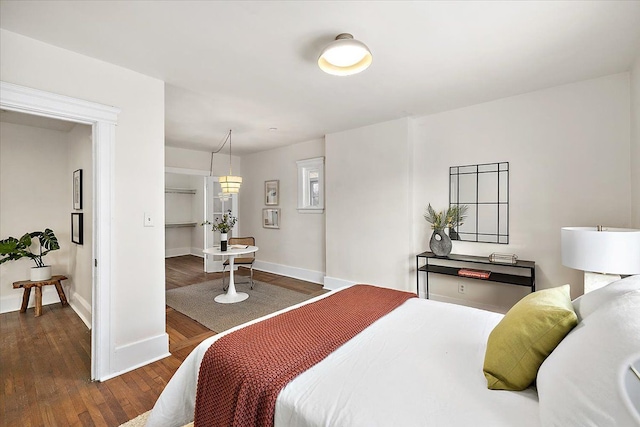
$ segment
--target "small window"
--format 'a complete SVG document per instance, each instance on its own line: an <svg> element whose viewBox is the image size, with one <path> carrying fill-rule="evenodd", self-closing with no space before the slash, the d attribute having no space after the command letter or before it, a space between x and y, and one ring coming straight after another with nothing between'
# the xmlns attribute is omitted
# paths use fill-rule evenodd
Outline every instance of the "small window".
<svg viewBox="0 0 640 427"><path fill-rule="evenodd" d="M297 161L298 171L298 211L302 213L322 213L324 209L324 184L323 180L324 168L324 157L309 159Z"/></svg>

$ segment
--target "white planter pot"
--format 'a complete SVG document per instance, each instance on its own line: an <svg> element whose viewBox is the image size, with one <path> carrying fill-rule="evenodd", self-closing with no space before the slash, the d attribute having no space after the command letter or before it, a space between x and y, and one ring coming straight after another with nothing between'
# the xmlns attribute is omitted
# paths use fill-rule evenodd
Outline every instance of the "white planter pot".
<svg viewBox="0 0 640 427"><path fill-rule="evenodd" d="M42 281L51 279L52 276L51 271L51 266L46 266L42 267L33 267L31 268L30 279L32 281Z"/></svg>

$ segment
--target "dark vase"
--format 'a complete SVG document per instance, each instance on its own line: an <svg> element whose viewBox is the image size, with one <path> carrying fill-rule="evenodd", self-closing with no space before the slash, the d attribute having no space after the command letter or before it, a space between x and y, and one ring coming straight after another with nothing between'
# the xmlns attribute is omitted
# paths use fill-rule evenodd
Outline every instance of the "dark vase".
<svg viewBox="0 0 640 427"><path fill-rule="evenodd" d="M447 256L451 253L452 247L452 242L448 235L444 231L444 229L434 229L429 243L431 251L438 256Z"/></svg>
<svg viewBox="0 0 640 427"><path fill-rule="evenodd" d="M227 251L227 233L221 233L221 251Z"/></svg>

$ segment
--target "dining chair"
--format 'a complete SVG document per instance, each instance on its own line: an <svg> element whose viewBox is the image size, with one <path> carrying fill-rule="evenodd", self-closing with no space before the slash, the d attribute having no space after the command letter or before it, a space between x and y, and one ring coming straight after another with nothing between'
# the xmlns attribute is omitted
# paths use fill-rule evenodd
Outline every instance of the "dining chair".
<svg viewBox="0 0 640 427"><path fill-rule="evenodd" d="M255 259L255 252L254 252L234 259L234 265L239 266L241 265L250 267L250 280L251 288L252 290L254 285L253 278L253 266ZM235 245L233 244L255 246L255 237L231 237L228 241L229 245ZM226 291L229 285L225 285L225 277L224 273L229 265L229 261L228 259L223 262L223 272L222 282L224 291Z"/></svg>

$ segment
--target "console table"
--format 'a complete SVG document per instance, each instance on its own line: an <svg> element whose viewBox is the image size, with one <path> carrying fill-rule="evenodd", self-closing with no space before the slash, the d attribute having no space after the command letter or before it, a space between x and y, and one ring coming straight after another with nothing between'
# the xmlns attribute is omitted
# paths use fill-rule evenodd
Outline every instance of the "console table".
<svg viewBox="0 0 640 427"><path fill-rule="evenodd" d="M464 279L479 280L529 287L533 293L535 290L535 261L530 261L518 260L515 264L497 263L490 262L488 257L482 257L476 256L451 254L446 257L441 257L437 256L431 252L427 251L420 254L416 255L416 268L417 294L419 294L420 271L425 273L425 280L426 298L429 299L429 273L440 274L459 277ZM489 278L485 279L478 278L459 275L458 273L461 268L475 268L486 271L491 271ZM422 259L425 265L419 264ZM471 263L475 267L468 267ZM511 272L506 273L507 270Z"/></svg>

